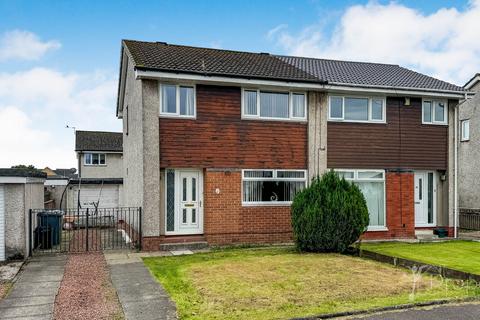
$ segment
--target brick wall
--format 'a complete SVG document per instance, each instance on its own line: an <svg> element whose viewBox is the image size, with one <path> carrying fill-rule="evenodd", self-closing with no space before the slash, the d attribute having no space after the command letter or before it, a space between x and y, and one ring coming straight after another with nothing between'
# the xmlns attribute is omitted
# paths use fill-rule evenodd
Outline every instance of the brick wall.
<svg viewBox="0 0 480 320"><path fill-rule="evenodd" d="M401 238L415 238L415 220L414 197L414 172L386 172L386 224L389 231L384 231L368 232L363 235L362 239L378 239Z"/></svg>
<svg viewBox="0 0 480 320"><path fill-rule="evenodd" d="M204 180L204 235L209 244L257 243L271 243L292 242L291 218L289 206L256 206L242 207L241 200L241 171L237 170L232 171L224 170L206 170ZM218 187L220 194L215 192Z"/></svg>

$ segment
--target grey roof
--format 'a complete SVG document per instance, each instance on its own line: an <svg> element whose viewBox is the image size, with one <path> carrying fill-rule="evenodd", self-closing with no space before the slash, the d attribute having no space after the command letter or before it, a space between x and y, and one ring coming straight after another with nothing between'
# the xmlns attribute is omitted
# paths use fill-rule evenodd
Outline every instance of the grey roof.
<svg viewBox="0 0 480 320"><path fill-rule="evenodd" d="M304 81L319 82L316 77L294 66L272 56L268 54L255 53L195 47L187 46L174 45L158 42L144 42L128 40L123 40L132 56L134 63L137 68L143 68L167 71L171 71L226 76L283 80L286 81Z"/></svg>
<svg viewBox="0 0 480 320"><path fill-rule="evenodd" d="M56 178L63 178L74 179L78 178L78 174L76 174L76 168L70 168L66 169L60 168L56 168L58 169L52 170L57 174Z"/></svg>
<svg viewBox="0 0 480 320"><path fill-rule="evenodd" d="M163 42L145 42L129 40L123 40L124 44L137 69L164 71L168 72L237 77L252 79L263 79L295 82L312 82L316 83L368 87L383 87L415 90L455 92L465 92L462 87L392 64L357 62L286 56L216 49L167 44Z"/></svg>
<svg viewBox="0 0 480 320"><path fill-rule="evenodd" d="M46 178L47 174L41 171L36 171L23 169L13 168L0 168L0 176L7 177L27 177Z"/></svg>
<svg viewBox="0 0 480 320"><path fill-rule="evenodd" d="M118 132L89 131L81 131L77 130L76 132L75 151L99 151L122 152L123 150L123 134Z"/></svg>
<svg viewBox="0 0 480 320"><path fill-rule="evenodd" d="M281 60L293 65L315 76L319 79L325 79L329 84L350 85L358 85L368 87L386 87L412 89L422 89L444 91L465 91L462 87L407 69L398 65L389 64L343 61L298 57L278 56Z"/></svg>

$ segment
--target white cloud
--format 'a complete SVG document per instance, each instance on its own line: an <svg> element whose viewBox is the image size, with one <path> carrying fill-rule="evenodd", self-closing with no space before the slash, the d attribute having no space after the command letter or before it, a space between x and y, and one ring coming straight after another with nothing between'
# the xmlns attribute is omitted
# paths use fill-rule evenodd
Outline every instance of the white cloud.
<svg viewBox="0 0 480 320"><path fill-rule="evenodd" d="M321 23L307 27L298 34L293 34L282 28L273 32L275 41L290 54L326 58L393 63L408 67L457 84L462 84L480 69L480 41L476 41L480 27L480 0L470 2L465 10L460 11L455 8L442 8L430 14L425 14L417 10L394 2L384 5L373 2L363 5L357 5L347 8L334 27L332 32L327 32L325 25ZM267 35L272 33L273 29Z"/></svg>
<svg viewBox="0 0 480 320"><path fill-rule="evenodd" d="M36 129L33 122L26 113L19 108L12 106L0 108L0 145L2 149L2 154L0 158L0 167L9 167L13 165L22 164L28 165L33 164L41 168L45 167L49 161L44 161L47 159L55 159L55 161L60 167L64 165L68 167L72 167L72 152L65 152L61 145L55 144L57 140L50 132Z"/></svg>
<svg viewBox="0 0 480 320"><path fill-rule="evenodd" d="M267 32L267 38L270 39L272 38L282 30L283 30L289 27L288 26L287 24L282 24L278 25Z"/></svg>
<svg viewBox="0 0 480 320"><path fill-rule="evenodd" d="M0 167L7 167L17 164L33 164L39 167L76 167L74 148L74 138L72 130L65 128L65 123L83 130L110 130L117 131L121 130L121 122L115 118L115 97L117 85L117 80L113 73L97 72L84 74L74 73L65 73L45 68L34 68L30 70L13 73L0 73L0 149L2 150L0 158Z"/></svg>
<svg viewBox="0 0 480 320"><path fill-rule="evenodd" d="M4 33L0 39L0 61L15 60L37 60L51 50L55 50L61 47L61 45L57 40L53 40L42 42L36 34L28 31L17 30L13 30Z"/></svg>

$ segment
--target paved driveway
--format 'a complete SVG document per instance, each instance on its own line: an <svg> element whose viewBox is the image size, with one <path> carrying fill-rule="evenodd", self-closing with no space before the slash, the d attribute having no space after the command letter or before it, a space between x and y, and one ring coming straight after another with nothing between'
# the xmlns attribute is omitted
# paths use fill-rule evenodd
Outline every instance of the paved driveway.
<svg viewBox="0 0 480 320"><path fill-rule="evenodd" d="M142 261L141 257L151 256L153 254L147 253L105 253L105 257L110 271L110 276L113 284L117 291L118 296L123 308L124 314L126 320L173 320L177 319L176 308L174 303L170 298L162 286L152 276ZM168 253L154 253L153 256L160 255L168 255Z"/></svg>
<svg viewBox="0 0 480 320"><path fill-rule="evenodd" d="M439 306L427 308L406 310L385 313L354 318L352 319L375 320L476 320L480 319L480 303L467 303L469 304L447 305Z"/></svg>
<svg viewBox="0 0 480 320"><path fill-rule="evenodd" d="M32 319L52 319L55 298L63 276L67 255L61 256L49 256L37 257L32 259L24 265L23 269L14 285L12 290L7 297L0 301L0 319L7 319L23 320Z"/></svg>

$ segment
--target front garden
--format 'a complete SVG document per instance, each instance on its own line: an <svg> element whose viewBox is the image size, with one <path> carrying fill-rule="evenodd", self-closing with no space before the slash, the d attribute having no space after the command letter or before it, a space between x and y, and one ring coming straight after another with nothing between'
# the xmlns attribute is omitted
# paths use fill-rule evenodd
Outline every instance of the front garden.
<svg viewBox="0 0 480 320"><path fill-rule="evenodd" d="M453 269L466 272L480 275L480 243L473 241L446 241L444 242L420 243L386 242L384 243L365 243L361 245L363 249L390 256L402 258L424 263Z"/></svg>
<svg viewBox="0 0 480 320"><path fill-rule="evenodd" d="M195 255L152 258L145 258L144 261L154 276L165 288L175 302L181 319L279 319L366 309L419 302L470 297L480 295L480 290L451 280L444 282L439 278L423 275L415 285L415 290L413 284L413 275L407 270L355 257L331 253L299 253L292 247L276 248L240 249L219 250Z"/></svg>

